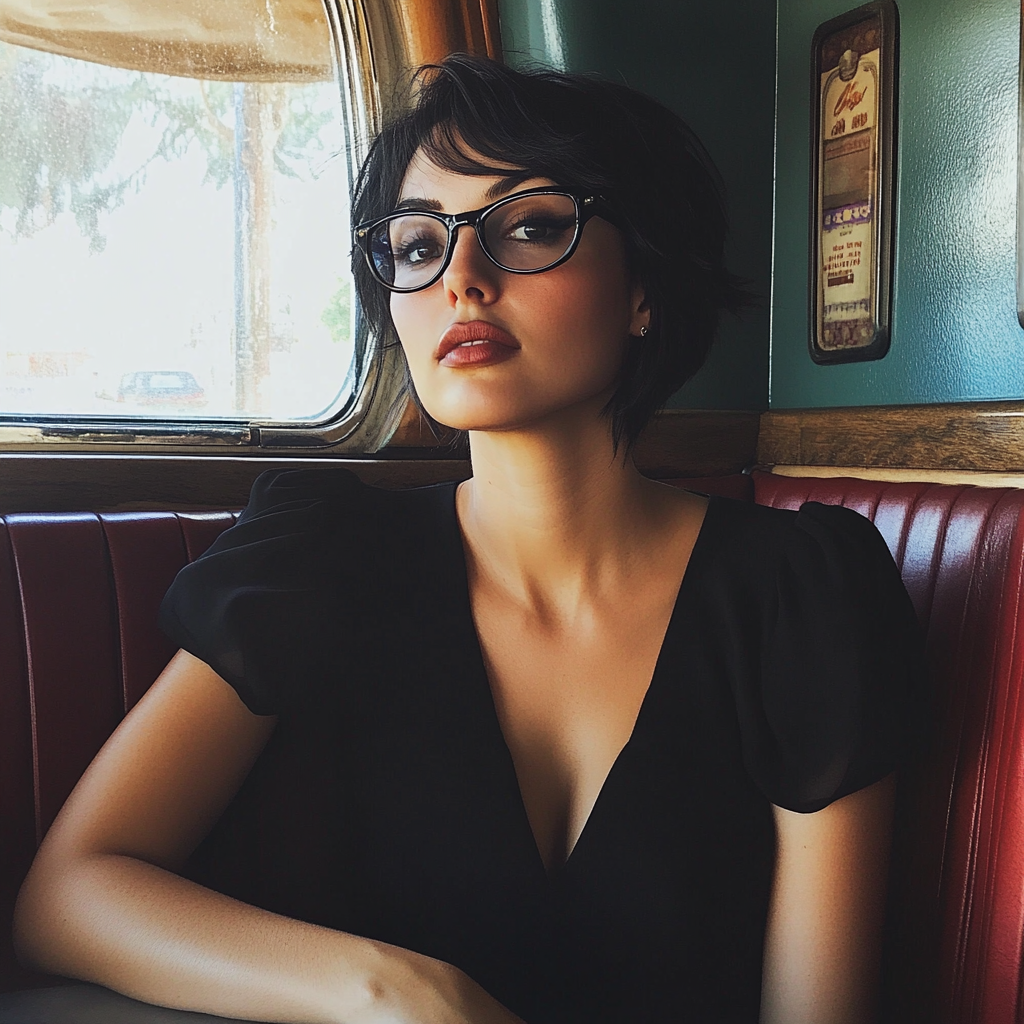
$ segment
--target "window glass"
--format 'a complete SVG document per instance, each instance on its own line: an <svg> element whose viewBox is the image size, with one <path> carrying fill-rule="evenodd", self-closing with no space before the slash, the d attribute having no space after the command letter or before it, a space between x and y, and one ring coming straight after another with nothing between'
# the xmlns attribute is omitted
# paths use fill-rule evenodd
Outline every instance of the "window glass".
<svg viewBox="0 0 1024 1024"><path fill-rule="evenodd" d="M317 81L211 80L115 67L0 41L0 394L0 416L199 418L315 422L329 417L348 397L342 392L352 360L353 306L349 269L348 176L344 115L337 83L330 74Z"/></svg>

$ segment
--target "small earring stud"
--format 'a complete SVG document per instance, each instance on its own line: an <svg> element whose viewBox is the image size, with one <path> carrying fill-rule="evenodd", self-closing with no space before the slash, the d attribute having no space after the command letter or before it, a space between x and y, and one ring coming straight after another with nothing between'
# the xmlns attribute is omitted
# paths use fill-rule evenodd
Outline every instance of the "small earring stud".
<svg viewBox="0 0 1024 1024"><path fill-rule="evenodd" d="M648 333L648 326L644 325L640 329L639 333L641 337L646 337Z"/></svg>

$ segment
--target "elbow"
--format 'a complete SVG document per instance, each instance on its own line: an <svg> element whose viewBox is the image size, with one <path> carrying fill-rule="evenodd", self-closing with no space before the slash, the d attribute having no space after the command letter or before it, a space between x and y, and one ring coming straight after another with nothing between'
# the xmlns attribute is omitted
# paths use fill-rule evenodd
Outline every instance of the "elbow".
<svg viewBox="0 0 1024 1024"><path fill-rule="evenodd" d="M14 908L12 927L13 947L18 963L25 968L47 971L51 969L47 954L49 946L48 939L52 940L54 911L48 907L47 886L40 883L35 863L21 886Z"/></svg>
<svg viewBox="0 0 1024 1024"><path fill-rule="evenodd" d="M79 949L89 905L88 880L73 862L52 863L43 853L38 855L20 889L14 908L12 934L15 956L23 967L41 972L83 978L81 970L76 968L75 950Z"/></svg>
<svg viewBox="0 0 1024 1024"><path fill-rule="evenodd" d="M13 942L16 958L23 967L49 973L63 973L59 955L63 928L67 920L67 908L61 906L67 885L67 871L48 869L37 858L21 887L15 904L13 918Z"/></svg>

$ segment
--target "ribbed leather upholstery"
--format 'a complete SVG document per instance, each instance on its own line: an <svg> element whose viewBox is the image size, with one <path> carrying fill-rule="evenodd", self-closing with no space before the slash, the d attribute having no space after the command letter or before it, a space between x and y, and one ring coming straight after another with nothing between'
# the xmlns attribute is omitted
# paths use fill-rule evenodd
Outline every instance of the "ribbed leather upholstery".
<svg viewBox="0 0 1024 1024"><path fill-rule="evenodd" d="M905 783L891 893L890 1014L892 1021L934 1024L1018 1024L1024 1017L1021 994L1024 945L1024 608L1021 601L1024 578L1024 490L917 484L890 484L860 480L791 478L754 473L757 502L792 509L809 500L846 505L873 519L894 555L925 630L932 703L930 739L918 770Z"/></svg>
<svg viewBox="0 0 1024 1024"><path fill-rule="evenodd" d="M916 775L904 780L899 845L894 866L890 966L890 1019L905 1024L1017 1024L1024 1019L1021 996L1024 920L1024 654L1017 635L1024 621L1021 597L1024 574L1024 490L781 477L756 472L752 477L673 481L690 488L747 497L769 505L795 508L808 499L849 506L874 520L893 553L926 631L933 697L931 739ZM13 900L40 838L94 753L174 652L155 626L158 602L179 567L198 555L232 519L231 513L190 516L168 512L112 515L12 515L0 520L0 937L0 986L17 987L30 981L13 967L8 927Z"/></svg>
<svg viewBox="0 0 1024 1024"><path fill-rule="evenodd" d="M108 514L18 514L0 518L0 923L0 991L30 980L15 968L9 928L13 902L37 846L84 769L123 716L155 678L175 651L156 626L158 604L178 569L202 552L236 517L228 512L205 514L143 513Z"/></svg>

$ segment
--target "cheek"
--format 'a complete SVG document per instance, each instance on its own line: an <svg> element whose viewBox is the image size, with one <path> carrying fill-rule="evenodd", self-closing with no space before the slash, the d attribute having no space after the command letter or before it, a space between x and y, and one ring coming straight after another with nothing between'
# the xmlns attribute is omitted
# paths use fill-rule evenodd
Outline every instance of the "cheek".
<svg viewBox="0 0 1024 1024"><path fill-rule="evenodd" d="M434 355L439 338L452 319L452 311L446 305L439 285L425 291L405 295L398 293L392 295L390 305L392 320L405 357L411 379L423 408L439 422L448 423L451 418L451 401L446 400ZM440 297L435 300L435 291Z"/></svg>
<svg viewBox="0 0 1024 1024"><path fill-rule="evenodd" d="M618 374L627 342L630 323L630 289L628 280L622 275L601 267L590 268L580 264L575 280L554 291L545 307L549 317L549 334L562 348L567 370L582 379L608 384Z"/></svg>
<svg viewBox="0 0 1024 1024"><path fill-rule="evenodd" d="M390 311L397 335L405 348L417 320L414 314L415 303L410 302L411 296L393 293L390 299Z"/></svg>
<svg viewBox="0 0 1024 1024"><path fill-rule="evenodd" d="M427 292L407 295L393 294L391 298L390 309L395 329L414 378L417 370L432 354L442 328L435 328Z"/></svg>

